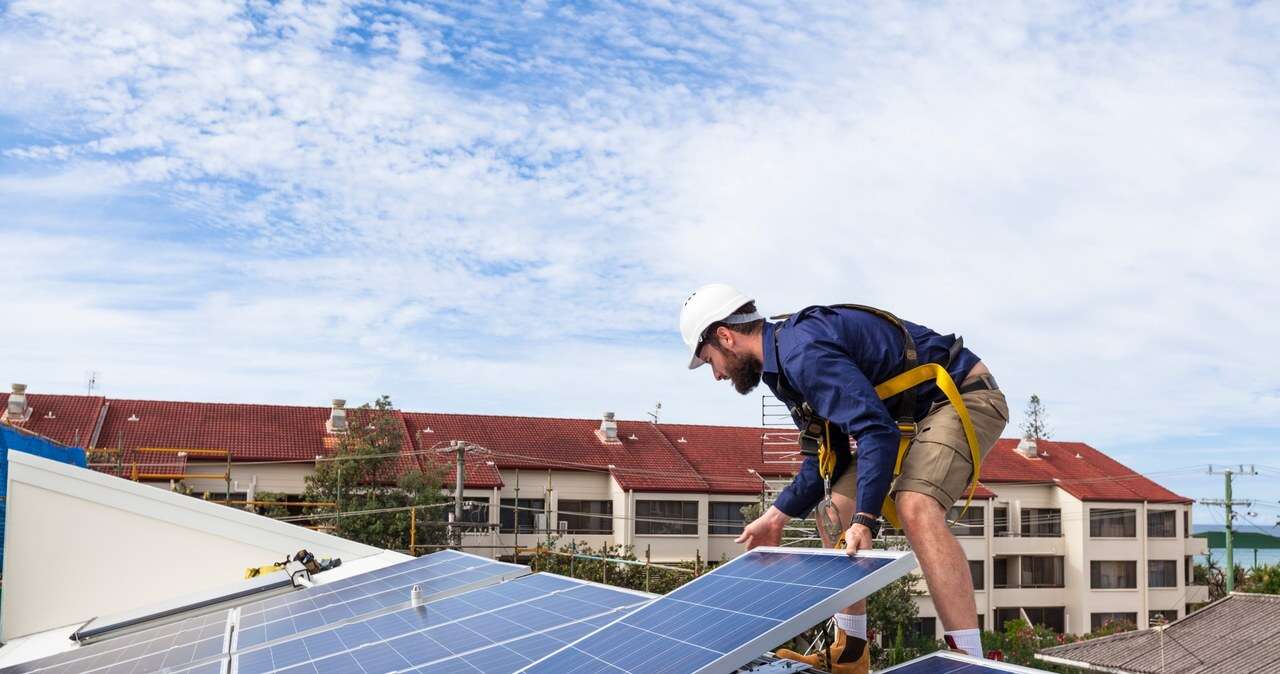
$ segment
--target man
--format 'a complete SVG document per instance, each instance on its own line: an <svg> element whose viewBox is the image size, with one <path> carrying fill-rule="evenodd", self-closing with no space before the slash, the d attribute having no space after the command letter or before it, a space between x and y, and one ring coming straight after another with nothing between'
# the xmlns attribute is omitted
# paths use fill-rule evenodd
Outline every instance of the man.
<svg viewBox="0 0 1280 674"><path fill-rule="evenodd" d="M837 455L830 496L844 528L848 555L872 547L886 496L890 497L922 570L951 647L982 658L971 576L965 554L946 523L948 508L965 498L974 465L958 413L933 383L914 388L915 404L902 405L903 395L880 400L874 387L902 372L907 364L905 331L914 345L919 363L940 363L960 386L961 398L970 416L984 456L996 442L1008 421L1008 408L986 366L953 335L942 336L926 327L864 308L811 306L777 323L767 322L756 310L753 299L723 283L701 287L686 300L680 315L682 336L691 353L690 370L708 364L716 380L729 380L740 394L749 394L763 379L776 396L794 410L807 408L834 433L830 441ZM810 511L826 496L816 457L807 455L799 472L766 513L747 526L737 541L751 547L779 544L785 523ZM782 650L777 654L845 674L868 672L865 600L836 614L837 638L826 651L809 657ZM893 410L916 421L918 430L905 454L900 475L893 477L901 435Z"/></svg>

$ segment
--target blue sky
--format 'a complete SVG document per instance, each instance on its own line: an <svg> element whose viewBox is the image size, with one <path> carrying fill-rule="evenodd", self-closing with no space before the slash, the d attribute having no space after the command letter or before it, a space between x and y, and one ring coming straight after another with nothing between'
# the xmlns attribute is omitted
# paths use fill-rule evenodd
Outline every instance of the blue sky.
<svg viewBox="0 0 1280 674"><path fill-rule="evenodd" d="M1221 479L1202 474L1209 463L1280 464L1280 364L1274 357L1280 245L1280 12L1274 4L922 4L628 3L192 2L126 3L0 2L0 239L4 242L7 327L0 372L45 393L82 391L87 371L99 371L100 392L120 397L324 404L333 396L365 401L385 392L406 409L592 417L606 410L639 419L660 399L667 421L758 424L759 404L684 368L675 312L691 288L719 279L747 289L769 313L827 301L874 303L944 332L957 332L993 368L1017 413L1033 391L1046 400L1055 437L1089 442L1190 497L1221 495ZM1261 500L1258 522L1280 514L1274 469L1269 477L1241 478L1236 493Z"/></svg>

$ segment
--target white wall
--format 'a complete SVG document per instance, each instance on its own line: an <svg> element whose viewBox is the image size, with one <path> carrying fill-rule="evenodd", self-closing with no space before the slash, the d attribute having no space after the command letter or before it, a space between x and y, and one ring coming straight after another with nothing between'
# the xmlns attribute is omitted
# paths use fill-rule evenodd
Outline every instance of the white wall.
<svg viewBox="0 0 1280 674"><path fill-rule="evenodd" d="M304 547L319 556L336 556L348 559L378 554L381 550L232 508L19 452L10 452L5 544L4 592L0 601L0 640L10 638L165 601L176 597L221 587L242 579L245 568L273 562Z"/></svg>

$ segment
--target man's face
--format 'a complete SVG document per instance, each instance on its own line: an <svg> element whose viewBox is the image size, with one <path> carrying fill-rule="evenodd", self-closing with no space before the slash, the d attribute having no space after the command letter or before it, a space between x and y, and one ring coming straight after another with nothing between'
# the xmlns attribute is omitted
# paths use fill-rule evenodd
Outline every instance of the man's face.
<svg viewBox="0 0 1280 674"><path fill-rule="evenodd" d="M700 357L711 366L714 378L718 381L726 379L731 380L733 386L741 395L747 395L760 383L763 364L753 355L736 352L732 346L723 346L717 336L712 334L701 348Z"/></svg>

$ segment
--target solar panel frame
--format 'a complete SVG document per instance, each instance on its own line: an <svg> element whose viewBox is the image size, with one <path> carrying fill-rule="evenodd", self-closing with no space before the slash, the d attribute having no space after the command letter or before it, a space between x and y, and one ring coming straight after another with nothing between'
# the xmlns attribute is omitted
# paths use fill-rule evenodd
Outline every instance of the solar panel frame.
<svg viewBox="0 0 1280 674"><path fill-rule="evenodd" d="M839 590L736 647L724 651L712 661L691 671L700 674L727 674L811 626L821 622L837 611L866 597L916 568L915 555L910 551L866 550L858 552L858 556L888 560L884 565L870 572L851 586ZM823 556L846 556L843 550L810 548L758 547L727 562L711 572L695 579L680 588L682 590L716 576L751 558L752 552ZM630 617L629 613L519 670L520 674L526 672ZM637 615L646 608L662 603L662 596L631 612Z"/></svg>
<svg viewBox="0 0 1280 674"><path fill-rule="evenodd" d="M548 653L652 600L656 595L548 573L534 573L462 594L434 599L419 607L405 607L393 612L363 618L322 631L232 653L236 672L334 671L360 662L372 652L391 660L404 659L404 671L443 672L482 669L482 661L511 661L511 669L531 663L545 652L529 655L517 648L540 640ZM344 647L317 654L313 637L330 643L336 638ZM425 641L419 654L420 660L413 660L402 647L416 640ZM530 617L529 610L541 616L533 623L521 619ZM465 647L460 640L476 640ZM557 596L569 601L564 603L554 601ZM512 584L528 584L524 587L512 588ZM287 651L290 657L279 657ZM518 625L524 629L509 629Z"/></svg>
<svg viewBox="0 0 1280 674"><path fill-rule="evenodd" d="M174 672L194 667L227 655L232 624L231 610L224 610L220 613L206 614L100 641L57 654L12 665L1 670L5 674L43 673L48 674L87 673L114 674L159 671L166 668ZM175 652L180 661L183 649L190 649L185 662L170 661ZM189 638L178 645L172 642L184 634L189 634ZM221 620L221 634L211 630ZM215 637L218 641L217 650L210 650Z"/></svg>
<svg viewBox="0 0 1280 674"><path fill-rule="evenodd" d="M317 632L351 622L356 622L405 608L409 603L409 588L416 584L423 584L491 566L496 572L456 586L429 592L423 600L436 600L499 583L531 573L528 567L454 550L443 550L433 554L345 578L338 581L248 604L236 609L236 626L229 651L234 653ZM394 588L376 589L353 597L293 613L290 607L330 597L364 586L368 586L401 576L407 582L410 576L422 570L459 561L472 562L473 566L428 578L418 577ZM323 616L324 611L333 611L337 607L376 599L403 590L403 600L333 619ZM297 628L296 618L307 615L309 621L315 618L320 613L321 622L294 631L273 636L268 626L289 621ZM257 629L263 632L262 638L247 644L243 643L245 634L256 634ZM245 609L252 609L251 616L263 616L246 623ZM435 556L441 556L435 564L415 564ZM260 606L280 599L289 599L285 604ZM278 618L266 619L267 614L283 612Z"/></svg>
<svg viewBox="0 0 1280 674"><path fill-rule="evenodd" d="M1044 674L1044 670L1030 668L1014 664L972 657L966 654L949 651L940 651L927 654L904 663L881 670L878 674L887 674L894 672L901 674L997 674L1001 673L1024 674Z"/></svg>

